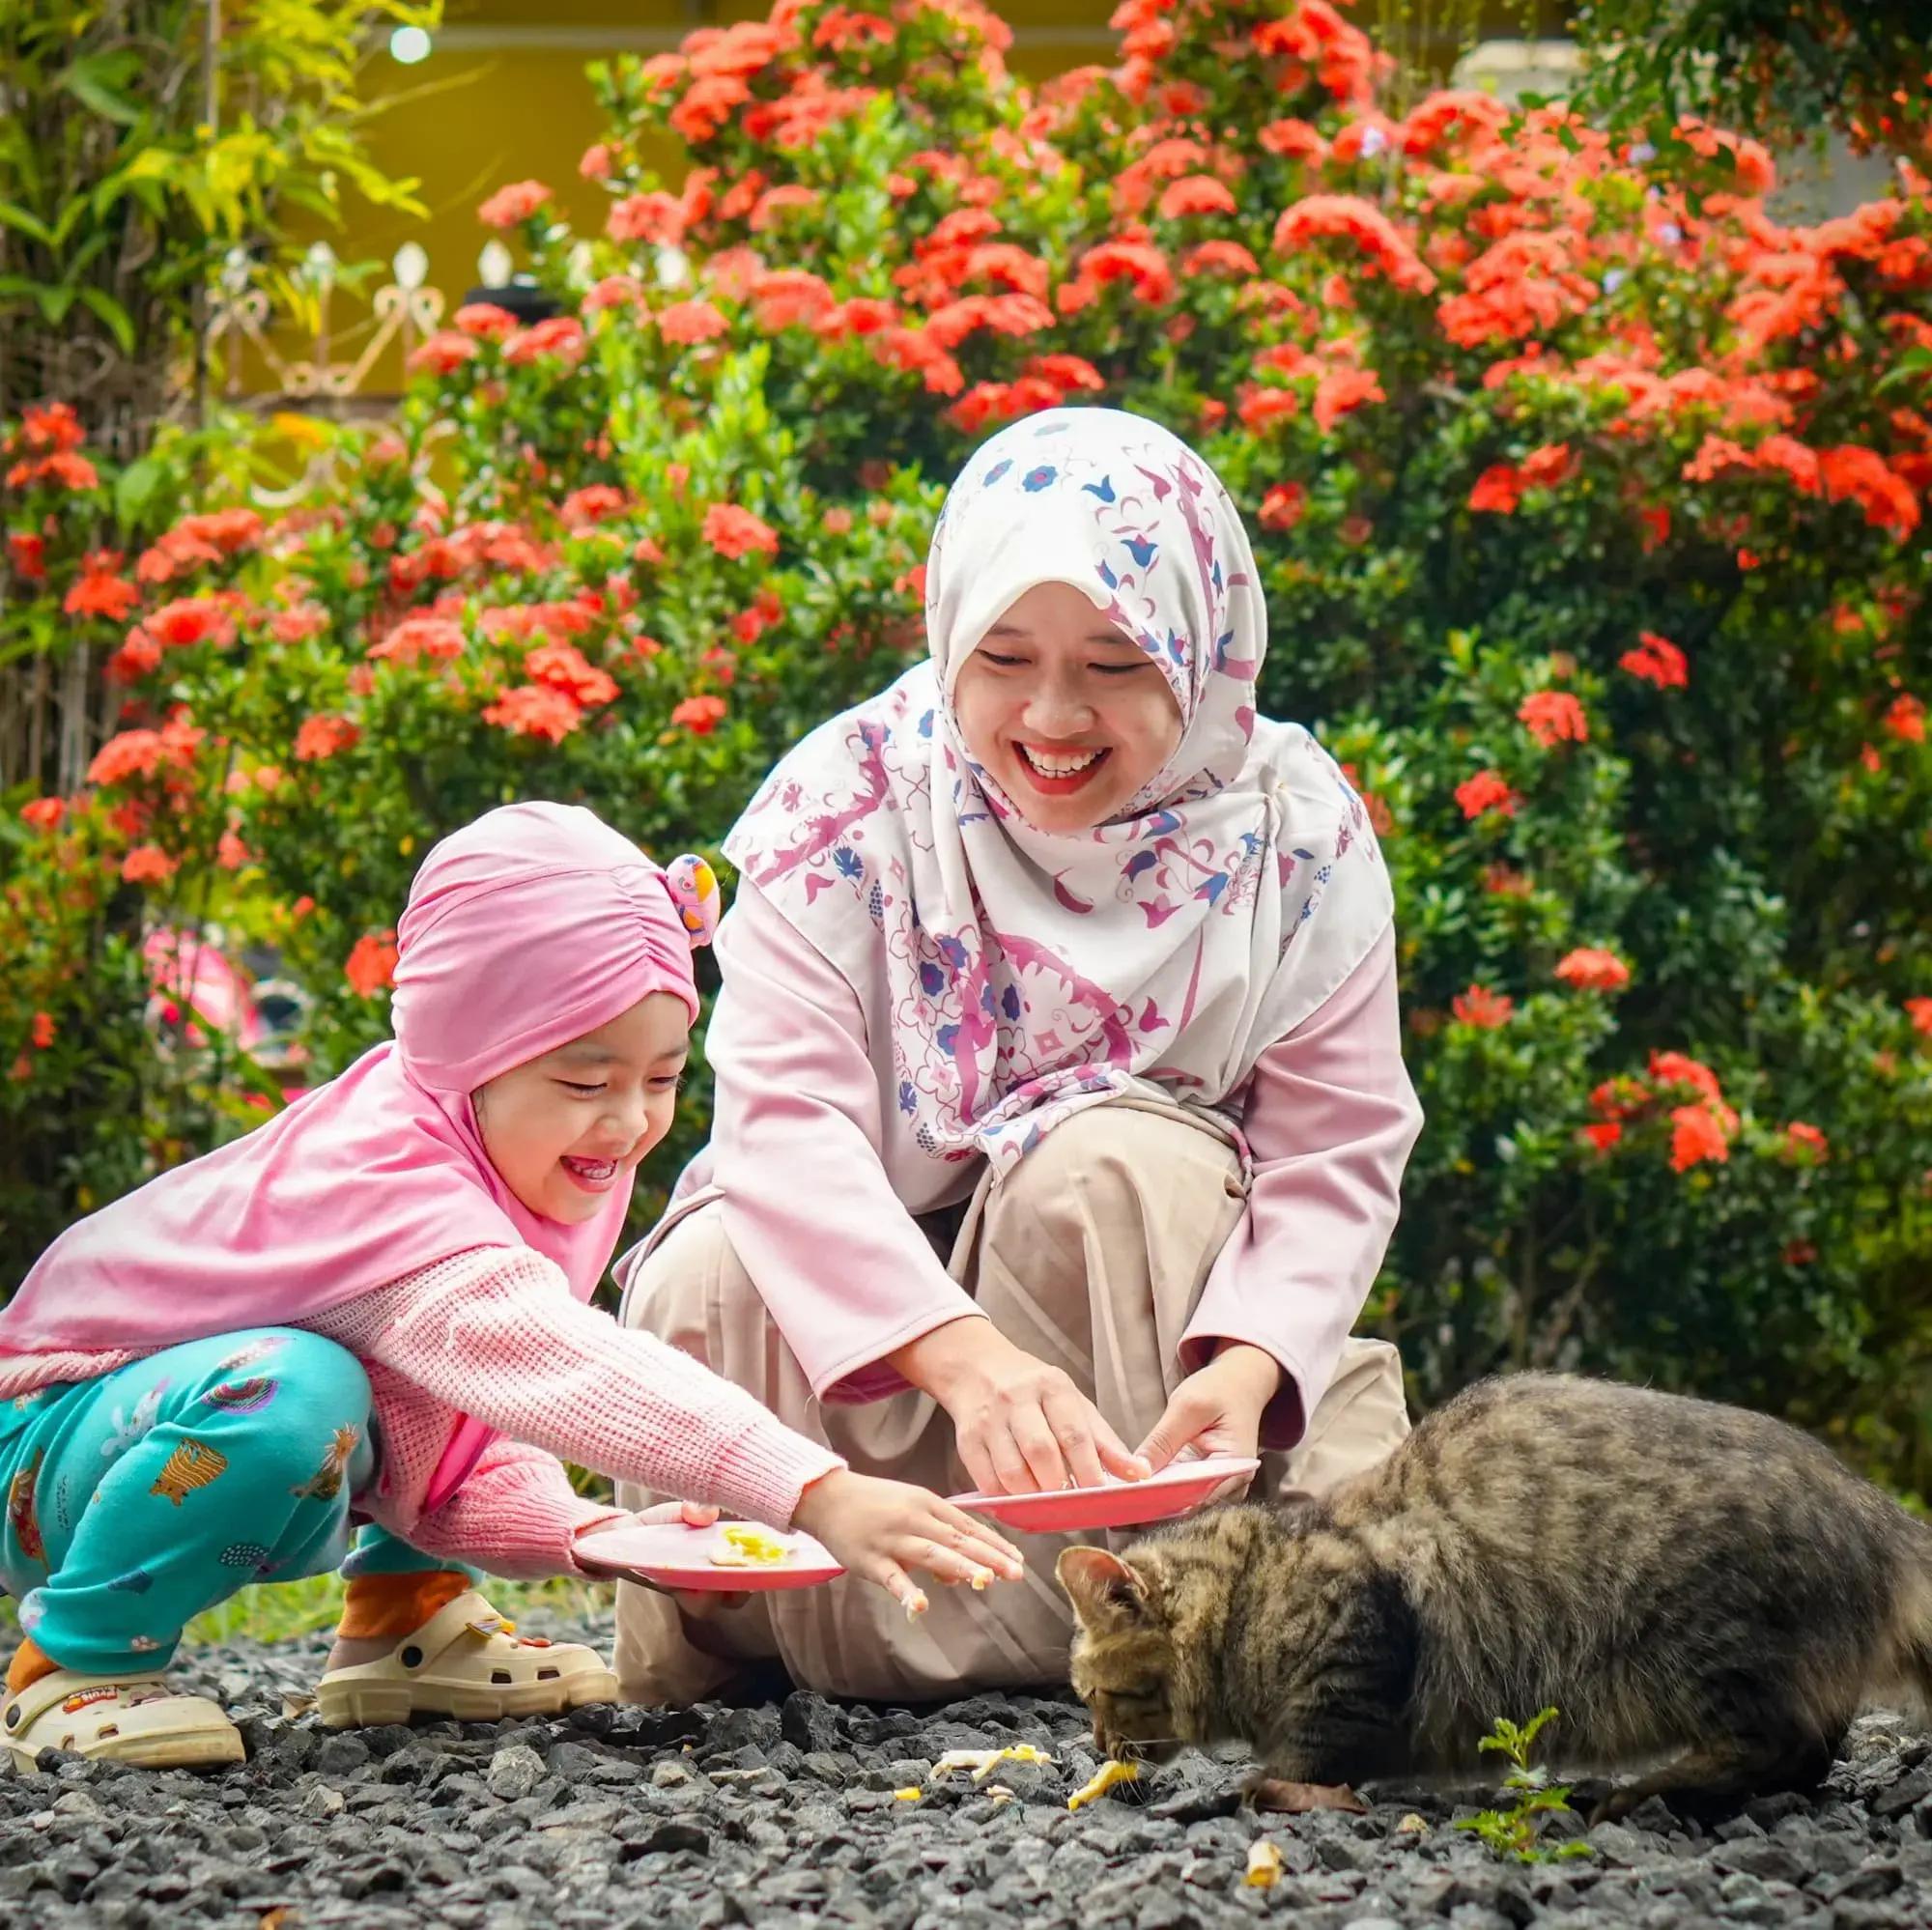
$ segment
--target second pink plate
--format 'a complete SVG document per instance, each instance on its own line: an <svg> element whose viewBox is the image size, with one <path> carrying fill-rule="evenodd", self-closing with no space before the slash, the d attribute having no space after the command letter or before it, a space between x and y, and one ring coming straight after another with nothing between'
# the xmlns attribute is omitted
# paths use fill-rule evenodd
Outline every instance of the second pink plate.
<svg viewBox="0 0 1932 1930"><path fill-rule="evenodd" d="M951 1497L955 1504L1017 1529L1040 1533L1140 1525L1180 1516L1201 1505L1223 1482L1253 1474L1261 1465L1256 1458L1216 1456L1175 1462L1146 1480L1051 1491L1012 1494L963 1493Z"/></svg>
<svg viewBox="0 0 1932 1930"><path fill-rule="evenodd" d="M784 1564L733 1567L715 1566L708 1557L720 1545L720 1527L697 1528L675 1522L657 1524L619 1524L582 1536L577 1549L587 1562L623 1571L665 1588L702 1592L758 1592L808 1587L835 1579L845 1572L822 1545L804 1533L778 1536L792 1551Z"/></svg>

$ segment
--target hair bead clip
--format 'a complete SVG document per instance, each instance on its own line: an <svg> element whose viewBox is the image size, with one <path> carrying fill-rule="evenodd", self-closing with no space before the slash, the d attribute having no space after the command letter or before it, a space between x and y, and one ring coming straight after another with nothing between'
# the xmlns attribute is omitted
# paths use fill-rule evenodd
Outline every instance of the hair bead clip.
<svg viewBox="0 0 1932 1930"><path fill-rule="evenodd" d="M664 874L667 888L678 911L694 949L711 944L722 914L722 894L714 869L703 857L685 853L665 866Z"/></svg>

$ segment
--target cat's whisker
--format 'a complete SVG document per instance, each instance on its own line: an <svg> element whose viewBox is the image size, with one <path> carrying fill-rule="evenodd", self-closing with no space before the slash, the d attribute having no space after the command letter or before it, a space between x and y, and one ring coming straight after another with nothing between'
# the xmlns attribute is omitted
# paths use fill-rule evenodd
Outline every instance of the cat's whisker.
<svg viewBox="0 0 1932 1930"><path fill-rule="evenodd" d="M1183 1739L1178 1736L1156 1736L1117 1743L1111 1752L1117 1760L1138 1764L1148 1761L1146 1752L1151 1748L1182 1746Z"/></svg>

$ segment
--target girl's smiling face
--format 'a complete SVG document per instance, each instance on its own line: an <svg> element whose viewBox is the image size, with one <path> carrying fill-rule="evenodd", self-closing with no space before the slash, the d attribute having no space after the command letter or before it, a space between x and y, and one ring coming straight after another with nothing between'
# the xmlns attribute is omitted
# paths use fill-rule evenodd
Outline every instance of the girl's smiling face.
<svg viewBox="0 0 1932 1930"><path fill-rule="evenodd" d="M1161 669L1140 646L1105 619L1083 591L1068 582L1046 582L1028 590L999 617L959 667L952 693L952 707L966 750L1032 826L1046 833L1071 833L1091 828L1117 816L1170 760L1180 739L1182 723L1179 705Z"/></svg>
<svg viewBox="0 0 1932 1930"><path fill-rule="evenodd" d="M487 1082L470 1095L485 1149L497 1172L524 1206L542 1217L571 1225L587 1221L669 1129L689 1047L689 1021L684 1002L671 993L653 992L609 1023Z"/></svg>

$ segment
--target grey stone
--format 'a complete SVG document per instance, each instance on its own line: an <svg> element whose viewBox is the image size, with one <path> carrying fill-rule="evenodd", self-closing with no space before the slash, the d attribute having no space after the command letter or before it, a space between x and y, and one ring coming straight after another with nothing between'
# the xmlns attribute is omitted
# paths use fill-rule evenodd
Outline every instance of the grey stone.
<svg viewBox="0 0 1932 1930"><path fill-rule="evenodd" d="M806 1753L802 1759L801 1772L830 1786L845 1787L857 1774L856 1758L829 1750L814 1750Z"/></svg>
<svg viewBox="0 0 1932 1930"><path fill-rule="evenodd" d="M591 1778L610 1758L581 1743L560 1741L551 1747L544 1761L550 1773L566 1780L579 1780Z"/></svg>
<svg viewBox="0 0 1932 1930"><path fill-rule="evenodd" d="M1596 1826L1588 1831L1587 1839L1599 1855L1613 1865L1632 1866L1648 1860L1647 1847L1634 1831L1622 1824L1607 1822Z"/></svg>
<svg viewBox="0 0 1932 1930"><path fill-rule="evenodd" d="M707 1831L696 1823L674 1819L665 1819L651 1824L634 1846L626 1845L627 1855L673 1854L688 1851L702 1855L710 1850L711 1838Z"/></svg>
<svg viewBox="0 0 1932 1930"><path fill-rule="evenodd" d="M366 1767L372 1759L372 1749L363 1735L355 1732L337 1732L327 1735L314 1753L313 1766L319 1773L341 1775Z"/></svg>
<svg viewBox="0 0 1932 1930"><path fill-rule="evenodd" d="M1373 1865L1375 1855L1368 1847L1340 1837L1327 1836L1316 1845L1316 1856L1321 1864L1333 1871L1365 1871Z"/></svg>
<svg viewBox="0 0 1932 1930"><path fill-rule="evenodd" d="M831 1752L838 1746L838 1716L836 1707L820 1695L799 1690L786 1698L780 1711L781 1738L803 1752Z"/></svg>
<svg viewBox="0 0 1932 1930"><path fill-rule="evenodd" d="M514 1802L530 1795L546 1774L545 1762L534 1750L522 1743L497 1751L492 1758L483 1779L491 1793L505 1801Z"/></svg>
<svg viewBox="0 0 1932 1930"><path fill-rule="evenodd" d="M1747 1873L1759 1879L1797 1885L1806 1874L1805 1866L1794 1847L1784 1840L1761 1838L1755 1841L1733 1842L1719 1849L1712 1859L1714 1865L1723 1871Z"/></svg>
<svg viewBox="0 0 1932 1930"><path fill-rule="evenodd" d="M1874 1815L1888 1819L1898 1816L1915 1807L1932 1793L1932 1764L1926 1764L1914 1770L1889 1786L1875 1793L1870 1800L1869 1806Z"/></svg>
<svg viewBox="0 0 1932 1930"><path fill-rule="evenodd" d="M298 1805L300 1814L309 1821L325 1822L341 1813L345 1806L345 1799L339 1791L324 1783L317 1782L305 1791Z"/></svg>
<svg viewBox="0 0 1932 1930"><path fill-rule="evenodd" d="M727 1710L715 1717L706 1724L699 1746L700 1754L724 1753L752 1746L763 1750L781 1740L779 1711L763 1705Z"/></svg>

